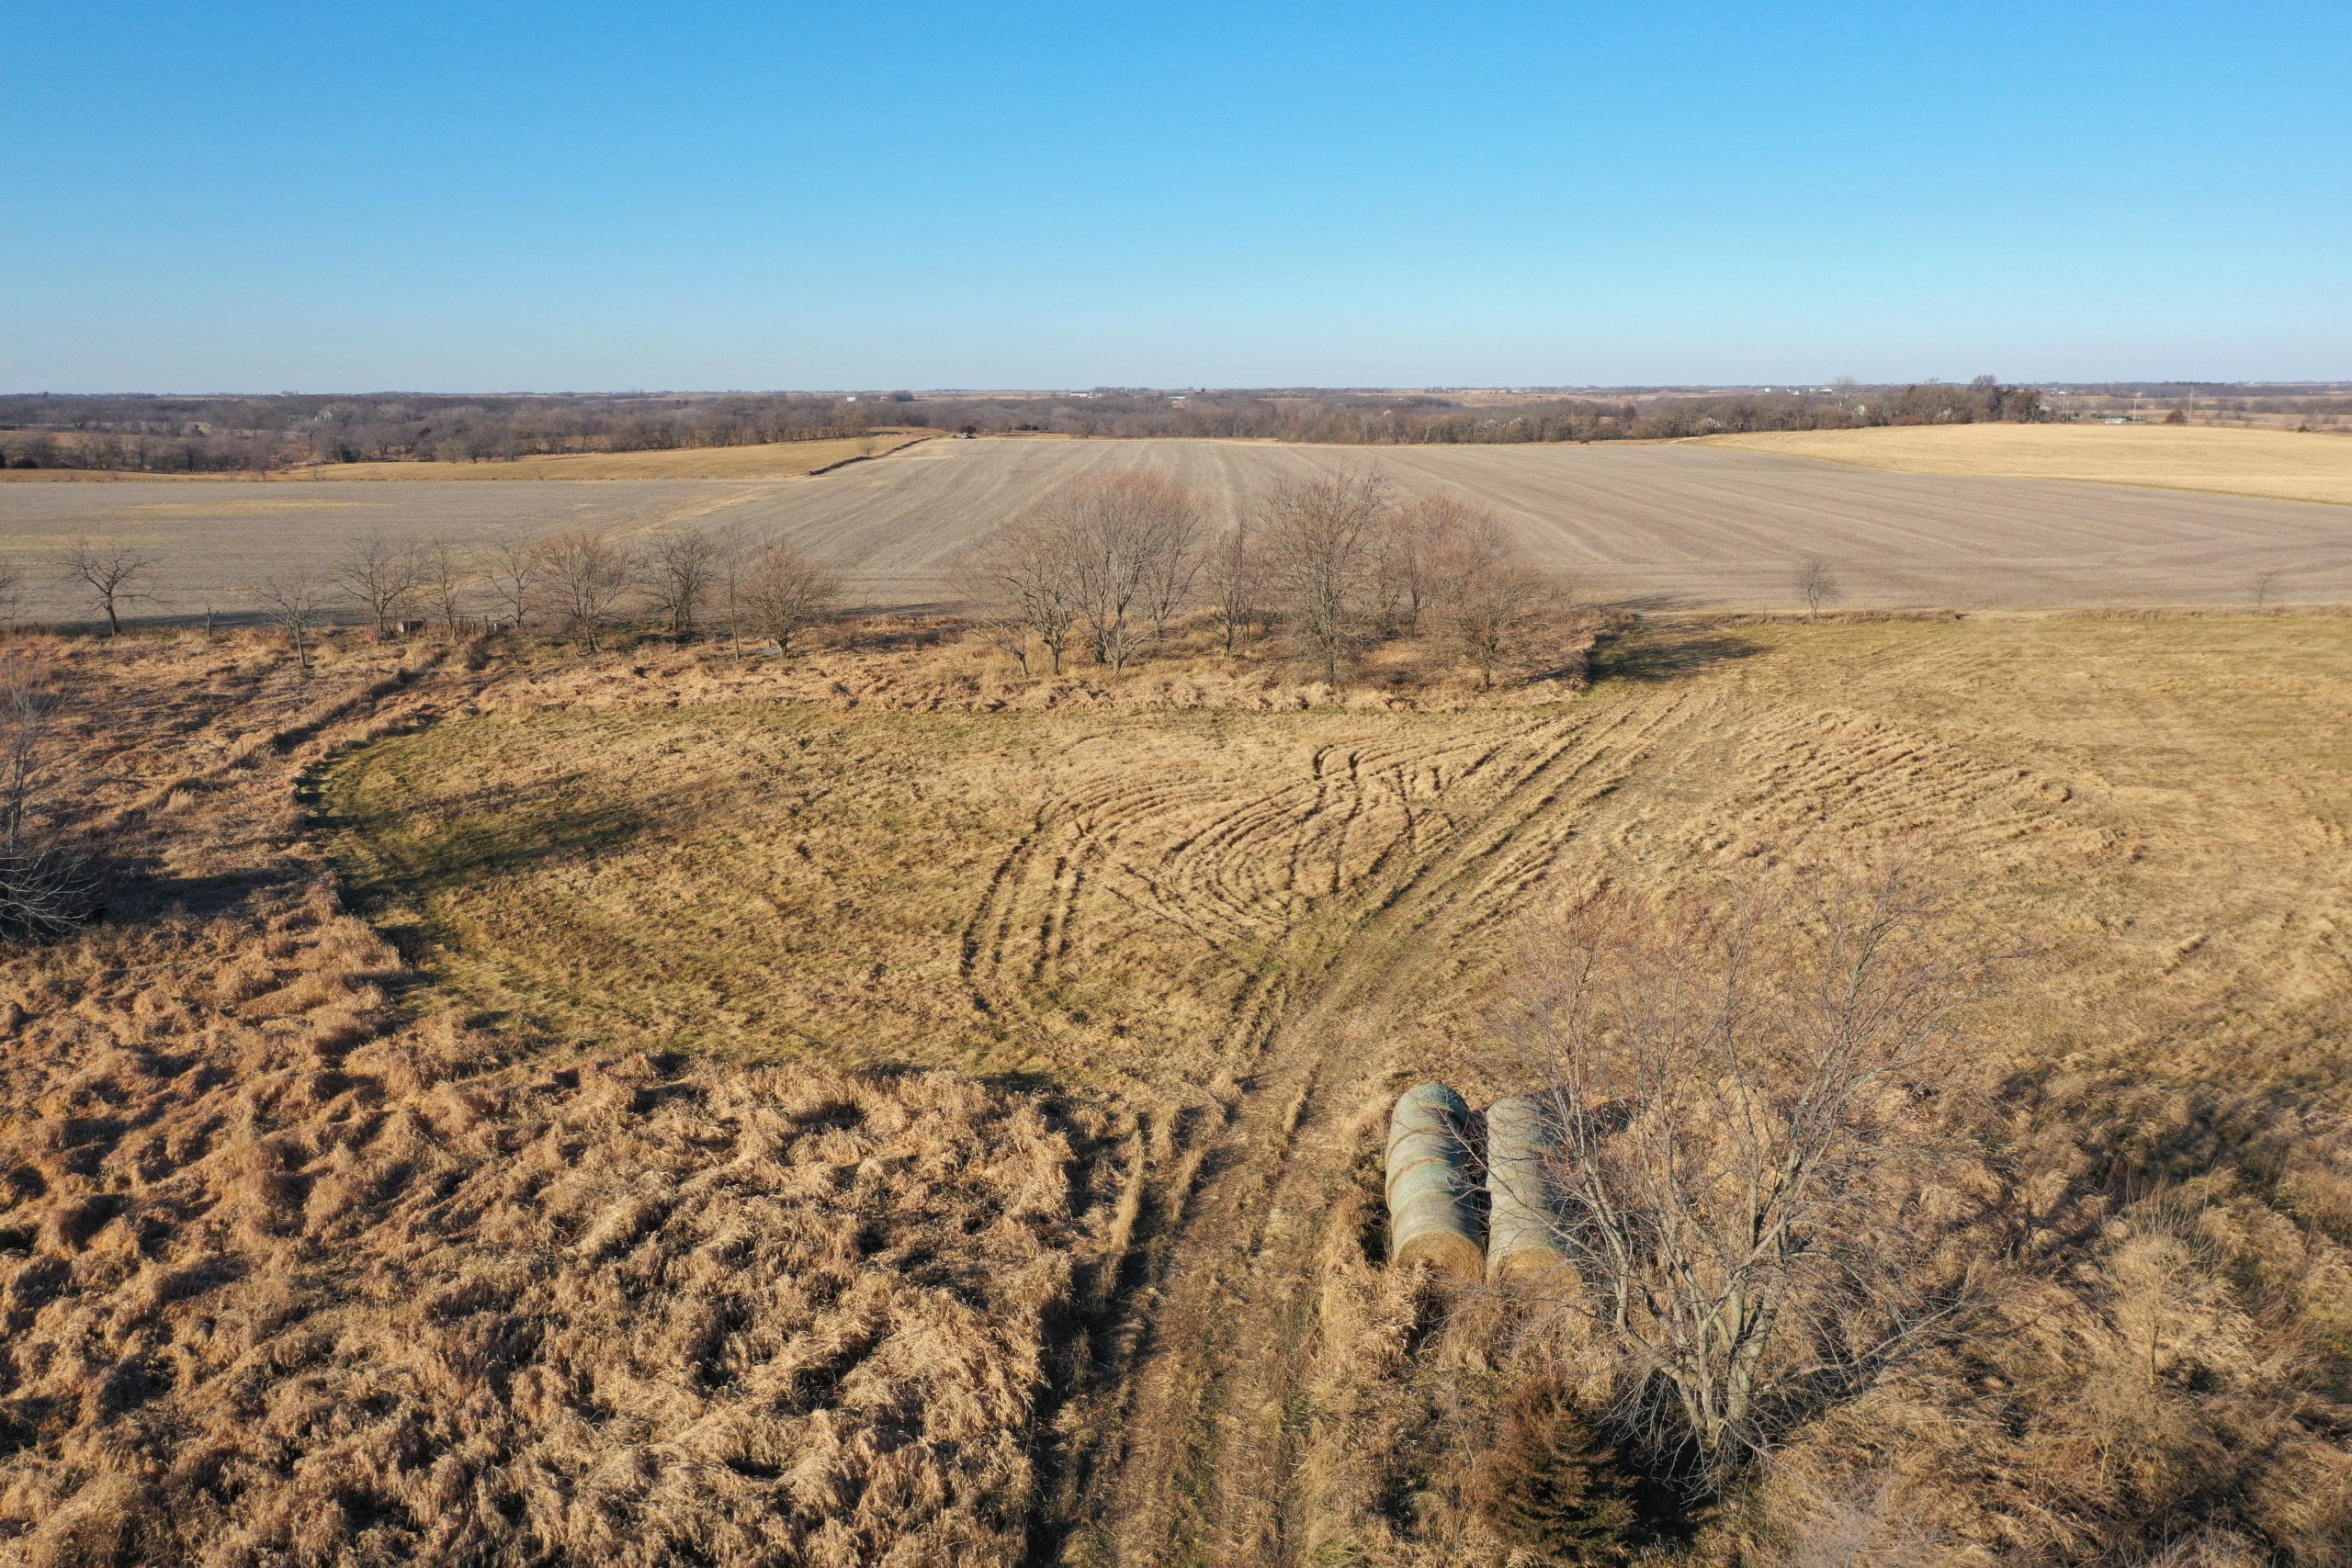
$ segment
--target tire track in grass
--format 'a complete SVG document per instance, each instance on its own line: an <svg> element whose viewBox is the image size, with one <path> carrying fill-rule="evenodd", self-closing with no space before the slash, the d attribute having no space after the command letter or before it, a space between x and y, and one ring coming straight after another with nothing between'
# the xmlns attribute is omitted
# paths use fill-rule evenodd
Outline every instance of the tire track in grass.
<svg viewBox="0 0 2352 1568"><path fill-rule="evenodd" d="M1136 1308L1145 1316L1121 1414L1119 1451L1102 1456L1096 1492L1067 1543L1070 1561L1202 1564L1284 1561L1293 1532L1282 1515L1294 1458L1282 1413L1312 1339L1306 1314L1320 1216L1352 1156L1340 1127L1387 1071L1379 1053L1350 1050L1346 1025L1374 1009L1394 1016L1432 966L1451 959L1453 934L1498 914L1530 885L1513 856L1536 839L1540 861L1574 828L1577 806L1613 791L1686 705L1683 697L1658 694L1607 713L1575 713L1537 725L1491 751L1476 773L1500 766L1487 802L1460 802L1459 827L1422 854L1402 850L1349 919L1310 923L1286 984L1272 988L1231 1100L1217 1123L1201 1130L1182 1194L1164 1218L1165 1240Z"/></svg>

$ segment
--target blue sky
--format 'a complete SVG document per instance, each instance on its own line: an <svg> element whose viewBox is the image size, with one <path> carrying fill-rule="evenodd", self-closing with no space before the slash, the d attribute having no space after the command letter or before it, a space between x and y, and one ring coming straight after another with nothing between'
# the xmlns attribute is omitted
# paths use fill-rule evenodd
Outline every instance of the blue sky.
<svg viewBox="0 0 2352 1568"><path fill-rule="evenodd" d="M0 389L180 390L1542 384L1820 378L2352 378L2352 5L991 6L66 6L0 2Z"/></svg>

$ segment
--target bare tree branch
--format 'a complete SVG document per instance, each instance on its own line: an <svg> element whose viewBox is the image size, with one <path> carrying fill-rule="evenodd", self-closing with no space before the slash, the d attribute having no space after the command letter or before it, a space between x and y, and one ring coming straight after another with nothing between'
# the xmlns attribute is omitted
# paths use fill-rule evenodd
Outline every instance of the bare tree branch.
<svg viewBox="0 0 2352 1568"><path fill-rule="evenodd" d="M90 593L107 624L109 637L120 635L119 611L127 604L150 597L144 584L154 565L153 558L120 543L96 546L85 539L73 547L68 555L63 578L68 584L79 584Z"/></svg>

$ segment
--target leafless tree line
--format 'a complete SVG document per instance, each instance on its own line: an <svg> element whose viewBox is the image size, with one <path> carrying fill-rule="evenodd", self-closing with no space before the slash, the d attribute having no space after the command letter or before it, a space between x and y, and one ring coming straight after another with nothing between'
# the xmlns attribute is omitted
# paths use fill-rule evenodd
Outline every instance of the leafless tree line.
<svg viewBox="0 0 2352 1568"><path fill-rule="evenodd" d="M300 567L267 576L254 589L267 620L286 634L300 666L309 669L320 632L333 620L356 611L379 637L405 632L420 620L455 642L467 628L551 626L594 650L603 648L616 625L633 617L656 619L671 636L692 637L716 625L739 644L747 634L788 653L837 608L842 592L839 576L790 544L683 529L661 534L640 546L590 529L575 529L538 540L470 544L438 536L413 542L371 536L354 541L325 569ZM79 542L67 550L58 571L59 583L77 592L111 636L120 636L126 616L155 598L156 559L128 544ZM27 575L14 564L0 560L0 625L12 620L22 603Z"/></svg>
<svg viewBox="0 0 2352 1568"><path fill-rule="evenodd" d="M1208 536L1200 499L1180 481L1144 470L1082 476L1056 488L1028 515L993 533L971 557L967 592L982 627L1030 674L1035 659L1058 674L1075 651L1116 673L1166 637L1179 615L1204 607L1229 658L1279 623L1295 654L1334 686L1361 652L1388 637L1434 635L1479 673L1482 687L1525 646L1556 593L1518 558L1502 522L1489 510L1442 492L1404 504L1376 471L1351 471L1282 485L1234 528Z"/></svg>
<svg viewBox="0 0 2352 1568"><path fill-rule="evenodd" d="M520 629L547 624L594 652L605 647L616 626L632 617L656 619L669 634L686 639L718 626L739 644L746 632L786 652L837 607L842 591L836 575L784 540L758 543L692 530L662 534L640 547L592 529L574 529L537 540L468 547L441 537L403 545L369 537L351 545L332 575L322 578L299 572L266 580L259 591L272 620L285 631L305 668L322 620L337 603L360 607L379 637L405 628L415 613L454 643L469 625Z"/></svg>

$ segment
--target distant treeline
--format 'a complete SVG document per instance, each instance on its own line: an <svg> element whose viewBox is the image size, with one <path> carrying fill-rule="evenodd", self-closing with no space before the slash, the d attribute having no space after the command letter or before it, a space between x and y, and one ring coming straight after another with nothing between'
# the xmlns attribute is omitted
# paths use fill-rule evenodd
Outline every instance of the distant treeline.
<svg viewBox="0 0 2352 1568"><path fill-rule="evenodd" d="M447 396L413 395L220 397L0 395L0 466L176 473L269 470L303 464L390 460L492 461L536 454L719 446L842 436L889 424L988 433L1039 432L1099 436L1250 437L1343 445L1480 444L1676 437L1718 433L2043 418L2040 393L1982 377L1965 385L1860 386L1847 381L1822 390L1723 393L1697 391L1536 395L1504 402L1419 394L1309 390L1169 392L1124 389L1027 397L804 394Z"/></svg>
<svg viewBox="0 0 2352 1568"><path fill-rule="evenodd" d="M167 473L272 469L300 464L413 459L488 461L537 454L744 445L854 434L878 422L858 404L842 399L801 396L650 397L625 395L469 396L420 395L209 397L0 395L0 462L16 467L91 468Z"/></svg>

